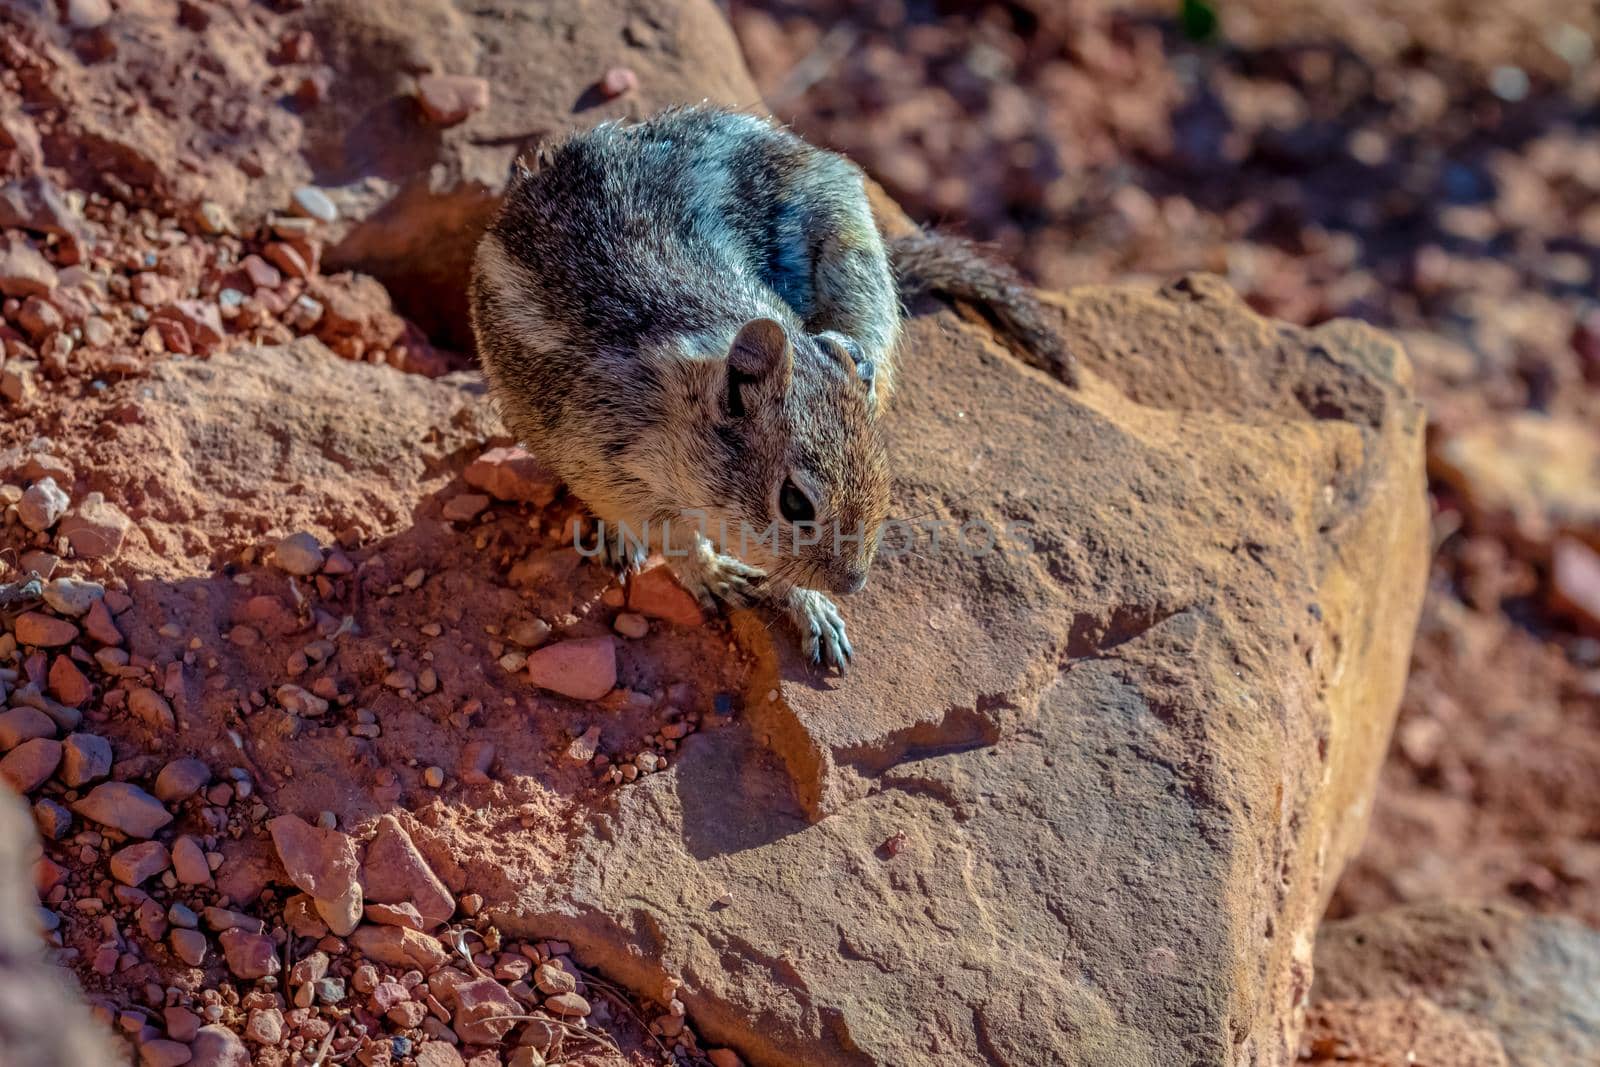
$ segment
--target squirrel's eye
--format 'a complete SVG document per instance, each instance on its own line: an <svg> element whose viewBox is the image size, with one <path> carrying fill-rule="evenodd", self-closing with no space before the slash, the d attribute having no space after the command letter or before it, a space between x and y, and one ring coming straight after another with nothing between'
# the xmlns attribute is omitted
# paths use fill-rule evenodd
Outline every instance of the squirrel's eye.
<svg viewBox="0 0 1600 1067"><path fill-rule="evenodd" d="M815 518L815 508L809 497L791 479L784 482L779 495L779 509L782 516L786 521L793 523L812 522Z"/></svg>

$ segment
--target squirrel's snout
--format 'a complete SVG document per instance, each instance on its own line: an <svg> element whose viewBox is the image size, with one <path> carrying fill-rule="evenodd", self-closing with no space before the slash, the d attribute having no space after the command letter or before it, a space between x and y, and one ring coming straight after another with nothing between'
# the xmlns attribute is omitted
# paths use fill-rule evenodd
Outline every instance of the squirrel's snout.
<svg viewBox="0 0 1600 1067"><path fill-rule="evenodd" d="M853 566L844 570L835 577L832 586L832 591L839 595L850 595L861 591L866 586L868 575L867 568L863 566Z"/></svg>

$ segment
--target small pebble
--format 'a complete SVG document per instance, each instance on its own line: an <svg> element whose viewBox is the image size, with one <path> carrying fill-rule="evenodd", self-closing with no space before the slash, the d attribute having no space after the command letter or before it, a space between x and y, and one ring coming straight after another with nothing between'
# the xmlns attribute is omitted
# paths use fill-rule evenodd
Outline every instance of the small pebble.
<svg viewBox="0 0 1600 1067"><path fill-rule="evenodd" d="M565 992L550 996L545 1002L545 1007L556 1014L568 1017L580 1017L589 1016L592 1007L586 999L574 992Z"/></svg>
<svg viewBox="0 0 1600 1067"><path fill-rule="evenodd" d="M608 98L615 98L636 90L639 85L638 76L630 67L618 66L608 69L599 84L600 91Z"/></svg>
<svg viewBox="0 0 1600 1067"><path fill-rule="evenodd" d="M64 515L71 502L69 496L60 488L52 477L45 477L36 481L26 489L16 505L17 515L25 527L36 533L46 532Z"/></svg>
<svg viewBox="0 0 1600 1067"><path fill-rule="evenodd" d="M644 616L630 612L624 612L617 615L613 625L616 632L625 637L632 639L641 639L649 634L649 622Z"/></svg>
<svg viewBox="0 0 1600 1067"><path fill-rule="evenodd" d="M432 123L443 126L454 125L463 121L473 114L488 108L490 101L490 86L486 79L464 75L428 74L418 79L416 96L424 116Z"/></svg>
<svg viewBox="0 0 1600 1067"><path fill-rule="evenodd" d="M325 558L323 549L312 534L299 532L281 539L274 548L274 561L279 568L289 574L299 576L309 576L321 569Z"/></svg>
<svg viewBox="0 0 1600 1067"><path fill-rule="evenodd" d="M233 222L227 210L214 201L201 201L195 213L195 220L204 232L215 235L230 233L233 229Z"/></svg>
<svg viewBox="0 0 1600 1067"><path fill-rule="evenodd" d="M299 214L323 223L332 223L338 219L339 213L335 204L322 190L314 186L302 186L295 190L292 197L293 209Z"/></svg>

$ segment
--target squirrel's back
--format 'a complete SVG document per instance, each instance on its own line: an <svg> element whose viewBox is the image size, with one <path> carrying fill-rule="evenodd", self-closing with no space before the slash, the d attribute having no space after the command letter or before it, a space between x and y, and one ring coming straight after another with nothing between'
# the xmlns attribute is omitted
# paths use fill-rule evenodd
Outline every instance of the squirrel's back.
<svg viewBox="0 0 1600 1067"><path fill-rule="evenodd" d="M754 116L711 108L676 108L638 124L607 123L554 145L536 169L517 174L491 236L540 291L562 301L545 309L568 332L567 341L588 348L634 348L674 336L709 331L788 309L795 325L803 325L815 303L810 267L814 206L822 202L861 197L859 178L843 161Z"/></svg>

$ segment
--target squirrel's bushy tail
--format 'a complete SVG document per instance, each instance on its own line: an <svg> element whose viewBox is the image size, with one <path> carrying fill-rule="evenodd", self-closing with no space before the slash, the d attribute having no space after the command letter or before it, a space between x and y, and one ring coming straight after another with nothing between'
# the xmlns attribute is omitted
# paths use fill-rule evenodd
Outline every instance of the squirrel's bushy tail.
<svg viewBox="0 0 1600 1067"><path fill-rule="evenodd" d="M969 241L941 233L921 232L887 240L888 255L898 278L903 299L930 292L968 302L990 319L1004 335L1014 339L1039 366L1053 373L1071 387L1077 384L1077 365L1058 332L1051 327L1043 305L1013 268L986 257L978 246Z"/></svg>

